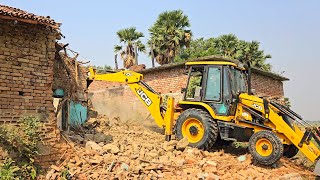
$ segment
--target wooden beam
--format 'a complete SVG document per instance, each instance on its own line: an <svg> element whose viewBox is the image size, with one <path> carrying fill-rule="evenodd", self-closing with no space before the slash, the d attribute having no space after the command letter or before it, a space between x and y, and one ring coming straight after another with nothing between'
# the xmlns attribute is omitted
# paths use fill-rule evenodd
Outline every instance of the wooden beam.
<svg viewBox="0 0 320 180"><path fill-rule="evenodd" d="M76 59L75 60L75 77L76 75L75 79L76 77L76 83L78 87L78 63Z"/></svg>

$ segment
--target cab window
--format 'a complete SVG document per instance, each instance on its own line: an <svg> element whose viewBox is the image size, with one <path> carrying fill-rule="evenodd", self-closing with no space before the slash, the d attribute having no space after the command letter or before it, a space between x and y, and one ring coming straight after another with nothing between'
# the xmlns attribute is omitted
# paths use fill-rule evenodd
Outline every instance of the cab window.
<svg viewBox="0 0 320 180"><path fill-rule="evenodd" d="M220 101L221 97L221 68L219 67L209 67L208 72L207 80L206 85L205 97L204 99L208 101Z"/></svg>
<svg viewBox="0 0 320 180"><path fill-rule="evenodd" d="M192 67L190 72L188 84L186 94L186 98L187 100L200 101L201 99L202 80L203 78L204 67Z"/></svg>
<svg viewBox="0 0 320 180"><path fill-rule="evenodd" d="M240 93L246 92L247 90L246 83L246 79L245 74L241 71L237 69L233 68L231 68L231 79L232 94L234 95L238 95Z"/></svg>

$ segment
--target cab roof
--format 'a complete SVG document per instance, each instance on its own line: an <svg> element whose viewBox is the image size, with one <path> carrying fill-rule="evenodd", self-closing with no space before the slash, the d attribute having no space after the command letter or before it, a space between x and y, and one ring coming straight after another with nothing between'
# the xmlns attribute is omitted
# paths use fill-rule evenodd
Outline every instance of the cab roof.
<svg viewBox="0 0 320 180"><path fill-rule="evenodd" d="M236 64L231 62L215 61L199 61L195 62L186 62L186 65L226 65L237 66Z"/></svg>
<svg viewBox="0 0 320 180"><path fill-rule="evenodd" d="M245 70L244 65L243 63L242 63L238 60L227 59L227 58L216 56L209 56L205 57L201 57L196 59L194 59L185 63L185 65L189 66L196 65L230 65L242 70Z"/></svg>
<svg viewBox="0 0 320 180"><path fill-rule="evenodd" d="M199 62L206 61L206 62L211 61L226 62L230 62L233 63L237 65L242 62L238 61L240 60L231 59L219 56L212 55L212 56L201 57L186 61L189 62L195 62L195 61Z"/></svg>

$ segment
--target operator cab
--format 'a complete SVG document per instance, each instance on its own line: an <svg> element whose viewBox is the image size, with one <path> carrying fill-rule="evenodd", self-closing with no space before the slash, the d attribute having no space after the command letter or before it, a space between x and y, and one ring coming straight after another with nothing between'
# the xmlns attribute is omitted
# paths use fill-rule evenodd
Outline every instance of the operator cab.
<svg viewBox="0 0 320 180"><path fill-rule="evenodd" d="M235 114L236 106L236 102L240 94L247 92L247 88L246 73L244 68L240 67L235 64L230 62L208 61L202 62L189 62L185 65L190 65L189 70L188 82L185 91L184 97L184 101L203 102L207 104L214 110L217 115L226 116L231 116Z"/></svg>

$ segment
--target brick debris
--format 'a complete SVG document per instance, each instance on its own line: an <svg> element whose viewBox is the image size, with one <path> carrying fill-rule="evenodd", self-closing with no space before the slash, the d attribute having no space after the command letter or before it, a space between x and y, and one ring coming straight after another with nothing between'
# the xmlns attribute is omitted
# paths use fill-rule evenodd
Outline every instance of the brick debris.
<svg viewBox="0 0 320 180"><path fill-rule="evenodd" d="M69 133L67 136L74 149L75 153L71 153L64 161L52 166L46 175L45 179L59 179L62 173L68 174L68 178L80 179L84 180L91 179L195 179L267 179L314 178L312 172L297 164L292 160L283 158L275 167L268 167L256 166L252 161L251 156L245 152L241 154L233 153L227 153L227 149L236 147L226 147L218 149L214 149L210 152L188 147L186 138L180 141L173 140L169 142L164 141L164 135L147 128L139 123L121 123L119 118L108 119L107 117L100 116L97 118L91 118L82 130L82 134L76 133ZM233 152L240 152L236 150Z"/></svg>

